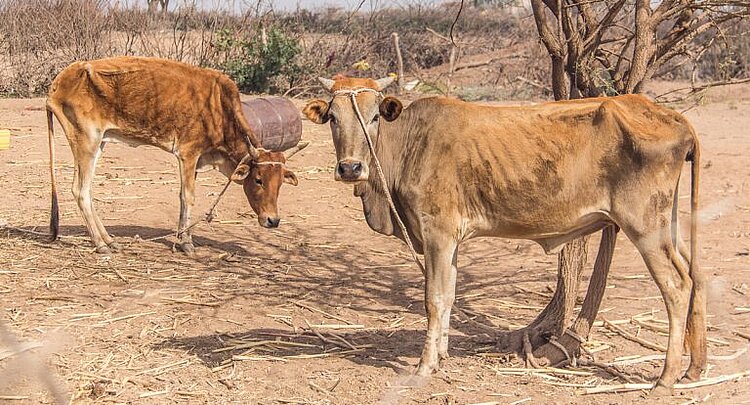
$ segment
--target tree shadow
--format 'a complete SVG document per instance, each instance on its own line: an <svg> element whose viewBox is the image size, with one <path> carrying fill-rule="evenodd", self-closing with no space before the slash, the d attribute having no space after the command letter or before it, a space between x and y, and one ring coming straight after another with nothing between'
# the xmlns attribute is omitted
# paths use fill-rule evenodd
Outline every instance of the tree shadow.
<svg viewBox="0 0 750 405"><path fill-rule="evenodd" d="M170 263L178 259L180 264L174 271L196 277L170 281L170 287L187 287L196 297L209 297L217 308L263 304L268 307L287 305L291 302L302 301L332 313L342 310L347 317L409 314L424 317L423 295L424 279L400 241L370 232L356 233L346 242L331 242L318 230L305 224L285 223L280 229L271 231L255 226L242 228L218 225L196 229L194 239L198 247L198 254L193 258L170 251L175 238L172 229L126 225L112 225L107 228L125 248L123 252L112 255L111 265L117 266L118 262L135 259L149 263ZM450 327L461 335L451 340L451 350L455 350L462 341L486 342L502 337L506 331L497 326L497 318L510 319L521 326L530 322L538 312L532 309L512 310L494 305L488 299L512 299L524 305L543 307L547 303L542 297L526 294L515 288L523 284L528 289L540 289L556 281L556 271L544 268L554 268L555 257L542 255L530 264L525 264L535 248L531 243L515 241L511 242L496 239L476 240L464 244L460 253L456 305L467 312L454 311ZM396 352L410 356L418 356L426 333L425 329L396 340L387 339L383 344L408 343ZM60 233L70 238L55 243L64 244L71 240L78 245L91 246L84 226L63 226ZM11 230L11 235L48 245L48 236ZM201 337L187 338L185 345L209 344L217 337L210 335L203 341ZM199 282L204 277L220 278L220 282L207 284ZM367 340L379 340L368 332ZM397 330L396 336L407 332Z"/></svg>
<svg viewBox="0 0 750 405"><path fill-rule="evenodd" d="M291 334L289 330L266 328L259 328L231 334L215 334L178 338L169 338L153 345L152 349L177 349L186 351L198 357L207 367L214 368L235 360L241 360L245 356L274 361L331 357L345 358L356 364L384 368L413 371L413 365L402 358L419 358L424 338L424 332L415 330L376 330L358 331L335 334L352 345L354 349L341 341L333 338L324 331L318 331L327 341L309 332L305 333ZM451 355L464 357L483 353L476 348L488 343L474 336L451 336Z"/></svg>

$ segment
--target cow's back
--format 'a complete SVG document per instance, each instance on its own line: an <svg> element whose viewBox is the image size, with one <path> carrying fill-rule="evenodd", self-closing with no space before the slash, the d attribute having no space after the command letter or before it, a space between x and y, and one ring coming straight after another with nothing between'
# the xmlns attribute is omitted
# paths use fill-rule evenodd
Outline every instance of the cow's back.
<svg viewBox="0 0 750 405"><path fill-rule="evenodd" d="M482 221L522 237L525 232L544 227L548 223L564 223L567 218L577 218L580 211L595 206L608 211L613 189L639 176L646 176L665 164L681 165L693 142L692 127L678 114L658 106L641 96L622 96L523 106L486 106L437 97L415 101L399 116L399 131L405 135L408 153L402 181L423 198L419 209L441 215L456 209L460 216Z"/></svg>
<svg viewBox="0 0 750 405"><path fill-rule="evenodd" d="M233 82L224 75L214 70L196 67L178 62L154 58L132 57L116 57L105 59L74 63L58 74L50 89L48 102L59 105L64 110L66 105L74 107L76 112L107 127L114 127L117 136L156 146L179 142L180 138L200 133L219 135L226 130L226 117L233 115L233 99L239 100L239 94Z"/></svg>

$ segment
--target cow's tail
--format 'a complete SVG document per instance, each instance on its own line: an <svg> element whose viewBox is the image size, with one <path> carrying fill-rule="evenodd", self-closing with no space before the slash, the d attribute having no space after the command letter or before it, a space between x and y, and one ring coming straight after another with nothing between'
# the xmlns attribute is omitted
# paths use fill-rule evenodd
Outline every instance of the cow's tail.
<svg viewBox="0 0 750 405"><path fill-rule="evenodd" d="M699 196L700 174L700 144L694 133L693 140L693 146L685 159L691 162L691 213L690 236L690 268L689 270L691 274L696 274L698 269L699 253L697 229L699 220Z"/></svg>
<svg viewBox="0 0 750 405"><path fill-rule="evenodd" d="M57 240L59 233L59 208L56 184L55 167L54 127L53 118L53 112L48 104L46 108L47 116L49 152L49 164L51 183L51 201L50 222L49 227L52 241Z"/></svg>

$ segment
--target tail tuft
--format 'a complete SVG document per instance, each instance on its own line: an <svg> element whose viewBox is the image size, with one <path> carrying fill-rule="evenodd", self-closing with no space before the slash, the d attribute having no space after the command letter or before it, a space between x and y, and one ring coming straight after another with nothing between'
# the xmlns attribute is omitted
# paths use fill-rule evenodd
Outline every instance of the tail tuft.
<svg viewBox="0 0 750 405"><path fill-rule="evenodd" d="M56 188L55 169L54 130L53 123L53 114L48 100L47 109L48 137L49 155L50 160L49 165L51 181L51 200L50 225L51 241L57 240L59 232L59 208L57 192Z"/></svg>
<svg viewBox="0 0 750 405"><path fill-rule="evenodd" d="M51 241L57 240L59 235L59 210L58 199L56 191L53 191L52 196L51 210L50 219L49 229L50 231Z"/></svg>

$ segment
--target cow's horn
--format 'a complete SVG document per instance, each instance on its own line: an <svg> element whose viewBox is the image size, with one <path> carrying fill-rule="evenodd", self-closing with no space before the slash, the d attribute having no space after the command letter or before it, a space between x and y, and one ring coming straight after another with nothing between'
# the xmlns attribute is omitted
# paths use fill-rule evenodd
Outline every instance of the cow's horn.
<svg viewBox="0 0 750 405"><path fill-rule="evenodd" d="M318 80L326 90L330 92L335 84L335 80L325 78L321 77L318 77Z"/></svg>
<svg viewBox="0 0 750 405"><path fill-rule="evenodd" d="M388 76L383 78L376 80L377 86L378 84L378 88L377 90L381 91L383 90L394 82L394 77Z"/></svg>
<svg viewBox="0 0 750 405"><path fill-rule="evenodd" d="M249 157L253 160L257 161L259 157L259 153L257 149L251 144L249 144L248 147L248 153Z"/></svg>
<svg viewBox="0 0 750 405"><path fill-rule="evenodd" d="M304 141L306 142L301 142L299 143L295 146L291 148L284 151L285 158L288 159L309 145L310 142Z"/></svg>

